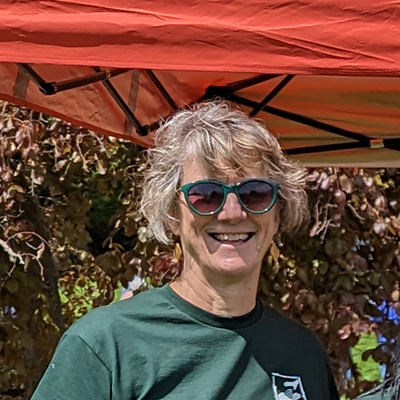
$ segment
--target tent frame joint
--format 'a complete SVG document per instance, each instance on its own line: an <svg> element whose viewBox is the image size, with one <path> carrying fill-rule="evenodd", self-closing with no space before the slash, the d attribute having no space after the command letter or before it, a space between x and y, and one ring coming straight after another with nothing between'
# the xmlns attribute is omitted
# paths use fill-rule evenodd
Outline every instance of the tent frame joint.
<svg viewBox="0 0 400 400"><path fill-rule="evenodd" d="M385 146L384 139L371 139L370 142L370 148L373 149L385 148Z"/></svg>

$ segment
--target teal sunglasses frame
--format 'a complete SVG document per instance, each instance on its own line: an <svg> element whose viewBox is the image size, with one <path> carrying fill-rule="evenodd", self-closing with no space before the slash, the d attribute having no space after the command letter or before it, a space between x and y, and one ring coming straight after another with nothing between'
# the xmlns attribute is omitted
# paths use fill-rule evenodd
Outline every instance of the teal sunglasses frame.
<svg viewBox="0 0 400 400"><path fill-rule="evenodd" d="M246 211L252 214L263 214L269 211L276 204L278 197L278 193L281 186L277 183L266 179L256 178L247 179L237 184L233 185L228 185L216 180L201 180L185 184L178 189L180 191L183 193L187 204L191 211L198 215L203 216L210 216L218 213L222 209L225 204L227 197L229 193L235 193L236 196L242 208ZM189 197L189 193L190 189L196 185L205 183L209 183L217 185L223 189L223 198L219 207L215 210L211 212L204 213L196 209L191 203ZM264 209L259 211L255 211L248 208L242 201L239 190L244 185L250 182L259 182L266 183L270 185L273 191L273 197L271 203L268 207Z"/></svg>

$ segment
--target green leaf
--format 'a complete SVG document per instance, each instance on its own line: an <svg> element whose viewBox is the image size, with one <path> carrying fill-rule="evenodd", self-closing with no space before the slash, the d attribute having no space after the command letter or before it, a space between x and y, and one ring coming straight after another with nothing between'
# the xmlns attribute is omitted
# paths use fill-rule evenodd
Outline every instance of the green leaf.
<svg viewBox="0 0 400 400"><path fill-rule="evenodd" d="M378 342L377 337L375 333L369 334L362 334L359 339L357 344L353 347L352 352L353 359L360 373L362 380L371 381L379 381L381 377L380 365L371 357L370 357L365 361L362 360L362 356L364 352L369 350L374 349L378 346Z"/></svg>

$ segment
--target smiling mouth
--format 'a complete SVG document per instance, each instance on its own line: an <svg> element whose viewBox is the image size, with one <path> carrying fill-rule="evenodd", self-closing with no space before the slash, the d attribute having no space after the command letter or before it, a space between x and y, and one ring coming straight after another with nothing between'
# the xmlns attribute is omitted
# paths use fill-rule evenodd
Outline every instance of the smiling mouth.
<svg viewBox="0 0 400 400"><path fill-rule="evenodd" d="M255 234L254 232L249 232L251 233L230 234L222 233L210 233L210 236L214 239L222 243L242 243L246 242L252 238Z"/></svg>

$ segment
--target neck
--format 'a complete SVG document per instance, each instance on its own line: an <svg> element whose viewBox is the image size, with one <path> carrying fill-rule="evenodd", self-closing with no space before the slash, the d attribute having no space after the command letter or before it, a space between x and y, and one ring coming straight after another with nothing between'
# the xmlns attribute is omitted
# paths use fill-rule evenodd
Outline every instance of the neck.
<svg viewBox="0 0 400 400"><path fill-rule="evenodd" d="M215 277L208 277L198 268L184 266L181 274L179 278L171 284L171 288L182 298L192 304L202 309L215 315L235 317L244 315L252 311L256 304L259 274L259 269L254 276L242 277L239 279L232 279L228 282L225 276L219 279Z"/></svg>

